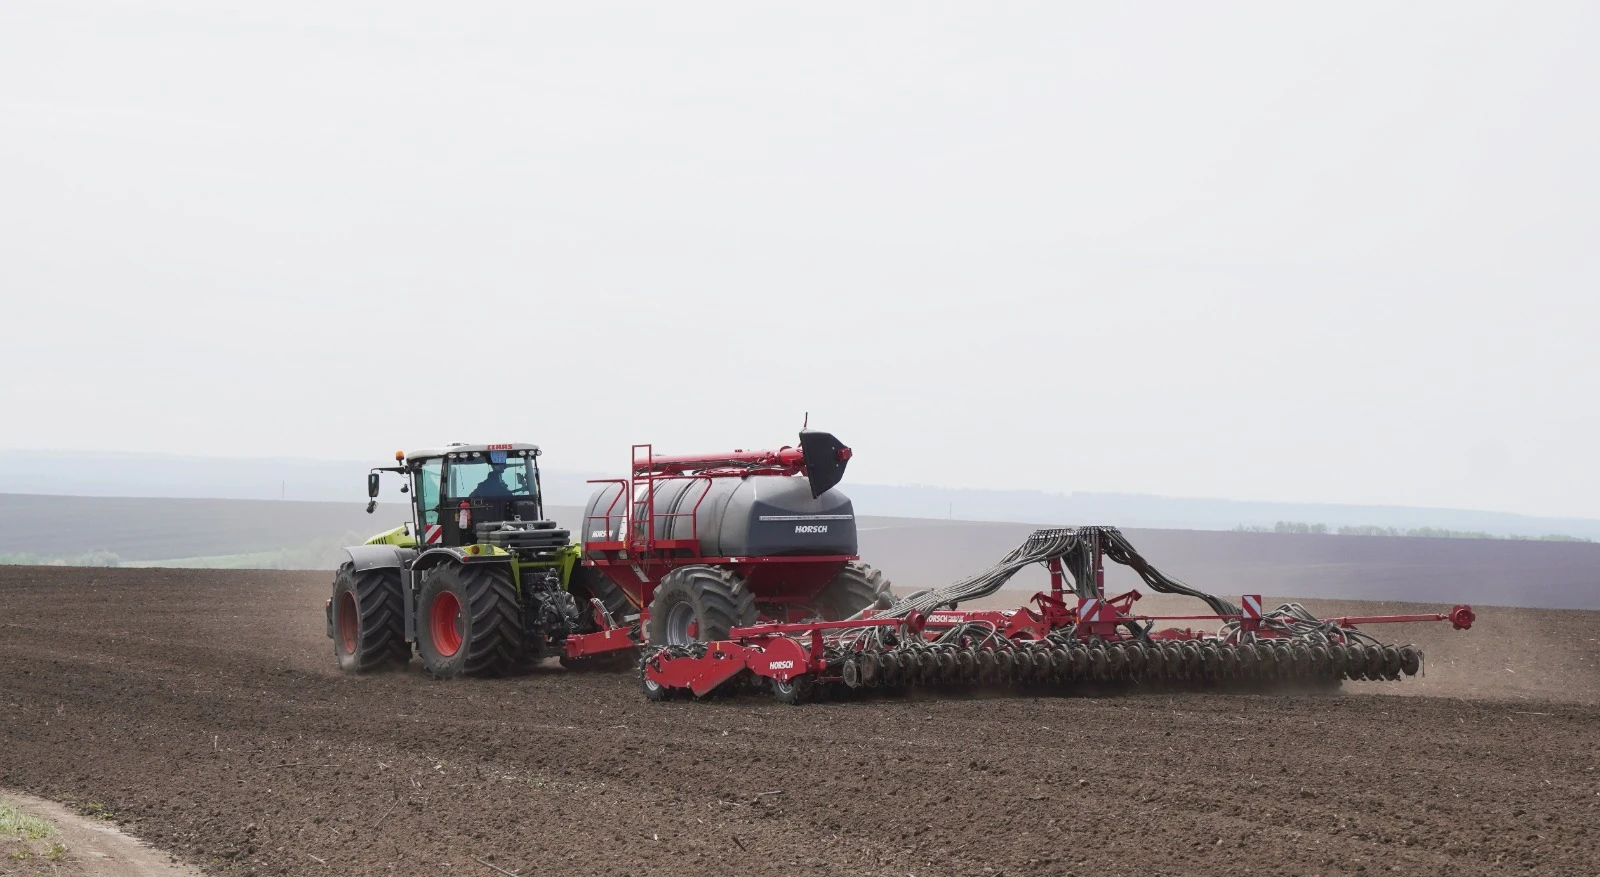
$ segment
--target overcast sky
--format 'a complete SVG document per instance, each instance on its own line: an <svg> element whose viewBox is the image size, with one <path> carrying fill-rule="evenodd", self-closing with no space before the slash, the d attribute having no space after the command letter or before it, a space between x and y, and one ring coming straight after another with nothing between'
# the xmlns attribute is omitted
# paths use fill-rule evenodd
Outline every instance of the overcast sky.
<svg viewBox="0 0 1600 877"><path fill-rule="evenodd" d="M1593 3L811 4L72 3L7 0L0 7L0 446L383 460L394 448L452 441L536 440L553 467L621 472L634 440L686 452L791 443L804 412L856 448L850 481L1465 507L1599 517L1600 7Z"/></svg>

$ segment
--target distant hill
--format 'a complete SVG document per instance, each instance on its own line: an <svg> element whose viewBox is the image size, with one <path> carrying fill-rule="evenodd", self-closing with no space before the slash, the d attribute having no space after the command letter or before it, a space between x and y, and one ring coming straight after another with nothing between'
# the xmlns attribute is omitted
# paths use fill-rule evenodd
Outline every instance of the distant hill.
<svg viewBox="0 0 1600 877"><path fill-rule="evenodd" d="M1165 572L1204 590L1235 598L1242 593L1293 594L1309 598L1360 598L1450 604L1461 602L1551 608L1600 609L1600 544L1260 533L1124 528L1144 556ZM334 503L227 500L54 497L0 494L0 560L27 553L37 560L70 559L102 552L121 562L240 567L273 566L331 568L340 558L339 547L404 521L405 510L396 504L381 505L374 516L364 514L364 502ZM904 589L943 585L987 568L1026 538L1034 525L867 516L860 519L860 554ZM1019 601L1048 582L1043 569L1030 569L1011 582ZM1108 587L1119 591L1139 584L1130 572L1114 566L1108 570ZM576 526L583 511L575 506L553 506L548 511L570 528Z"/></svg>
<svg viewBox="0 0 1600 877"><path fill-rule="evenodd" d="M1070 524L1104 523L1133 528L1224 530L1240 526L1271 526L1281 521L1410 529L1426 527L1528 537L1557 534L1600 540L1600 520L1527 516L1503 512L1405 507L1262 502L1085 492L1058 494L1035 491L953 489L933 486L893 486L847 483L858 512L875 515L980 521L1041 521ZM161 497L342 502L364 503L364 477L370 467L387 461L323 461L300 459L247 459L92 452L17 451L0 454L0 493L114 497ZM585 473L554 468L543 471L547 497L552 504L580 506L591 492L587 479L612 477L617 473Z"/></svg>
<svg viewBox="0 0 1600 877"><path fill-rule="evenodd" d="M1279 521L1321 523L1335 529L1341 526L1376 526L1406 530L1426 527L1462 531L1481 531L1504 536L1540 537L1554 533L1600 540L1600 520L1527 516L1504 512L1412 507L1270 502L1086 492L1055 494L1036 491L969 490L936 487L864 485L851 484L846 487L858 510L884 515L990 521L1047 521L1076 524L1107 524L1124 527L1200 530L1232 529L1239 526L1271 527Z"/></svg>

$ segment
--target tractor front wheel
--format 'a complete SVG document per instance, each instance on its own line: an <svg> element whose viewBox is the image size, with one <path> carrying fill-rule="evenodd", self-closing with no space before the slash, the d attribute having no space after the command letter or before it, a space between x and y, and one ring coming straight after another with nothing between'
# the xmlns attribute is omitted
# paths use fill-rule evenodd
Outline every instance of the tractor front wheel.
<svg viewBox="0 0 1600 877"><path fill-rule="evenodd" d="M753 596L740 577L729 570L708 566L684 566L669 572L656 587L650 604L649 641L653 646L671 646L727 639L732 628L754 624L758 616Z"/></svg>
<svg viewBox="0 0 1600 877"><path fill-rule="evenodd" d="M417 606L417 649L425 669L438 678L497 675L515 667L524 650L520 601L509 568L497 563L474 565L447 563L425 572Z"/></svg>
<svg viewBox="0 0 1600 877"><path fill-rule="evenodd" d="M410 659L411 651L404 638L403 619L403 599L400 570L391 567L356 571L351 563L345 563L337 570L329 610L330 633L340 668L347 673L361 673L403 665Z"/></svg>

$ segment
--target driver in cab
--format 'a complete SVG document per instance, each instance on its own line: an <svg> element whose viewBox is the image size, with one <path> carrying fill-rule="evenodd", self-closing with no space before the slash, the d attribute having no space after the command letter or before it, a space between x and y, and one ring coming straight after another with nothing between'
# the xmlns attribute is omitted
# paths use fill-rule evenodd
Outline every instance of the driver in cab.
<svg viewBox="0 0 1600 877"><path fill-rule="evenodd" d="M507 468L505 457L501 455L497 458L492 458L490 471L478 485L469 493L469 499L476 500L503 500L513 498L513 492L506 484L504 478Z"/></svg>

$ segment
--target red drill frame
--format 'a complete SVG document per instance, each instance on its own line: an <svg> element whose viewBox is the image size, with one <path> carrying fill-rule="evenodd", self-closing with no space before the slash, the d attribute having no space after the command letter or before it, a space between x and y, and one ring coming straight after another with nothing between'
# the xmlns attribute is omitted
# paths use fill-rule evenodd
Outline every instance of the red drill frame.
<svg viewBox="0 0 1600 877"><path fill-rule="evenodd" d="M1071 628L1077 640L1113 643L1144 637L1156 641L1214 640L1223 641L1293 639L1264 617L1260 595L1244 595L1240 614L1184 615L1136 615L1131 608L1143 595L1136 589L1111 598L1105 597L1103 560L1097 541L1093 564L1093 596L1083 597L1067 590L1059 558L1050 560L1051 590L1033 595L1034 606L1007 610L932 610L925 617L914 611L903 617L880 617L869 611L862 619L836 622L770 623L734 629L727 640L707 644L703 655L683 655L661 648L647 658L642 672L645 683L664 689L688 690L700 697L745 671L783 683L808 673L818 682L856 684L831 673L824 653L844 631L875 627L892 627L903 637L919 636L930 642L952 628L965 624L986 628L1010 641L1044 640L1050 633ZM1470 606L1457 605L1448 613L1360 616L1318 620L1334 624L1330 635L1347 642L1344 632L1361 624L1448 621L1458 630L1469 629L1476 618ZM1227 636L1188 628L1152 631L1157 621L1210 621L1235 625Z"/></svg>
<svg viewBox="0 0 1600 877"><path fill-rule="evenodd" d="M908 636L921 635L926 618L913 611L904 618L874 618L847 621L802 623L769 623L734 629L730 634L734 639L707 644L705 655L698 658L646 659L644 677L669 689L687 689L702 697L747 668L759 676L786 682L801 675L811 674L823 681L839 681L825 675L824 651L827 633L876 627L891 627Z"/></svg>
<svg viewBox="0 0 1600 877"><path fill-rule="evenodd" d="M929 641L956 625L973 624L989 627L1009 640L1041 640L1053 630L1076 626L1078 636L1112 642L1132 637L1119 631L1105 637L1095 632L1132 623L1171 620L1237 621L1240 625L1235 637L1245 633L1268 640L1282 636L1279 632L1261 627L1261 614L1156 616L1131 614L1124 609L1142 596L1135 590L1109 600L1084 598L1078 607L1064 609L1062 601L1042 592L1033 596L1039 611L1023 607L1011 610L944 610L893 618L873 617L841 622L769 623L734 629L727 640L708 643L703 657L672 656L663 648L645 660L643 678L663 688L685 690L702 697L744 671L783 682L808 673L821 683L844 682L841 676L829 675L824 653L831 634L873 627L891 627L904 636L920 636ZM1457 605L1448 613L1328 618L1342 631L1360 624L1450 621L1457 630L1469 629L1476 617L1469 606ZM1204 640L1218 635L1202 631L1172 628L1149 634L1151 640ZM1259 607L1259 595L1246 595L1245 601Z"/></svg>

